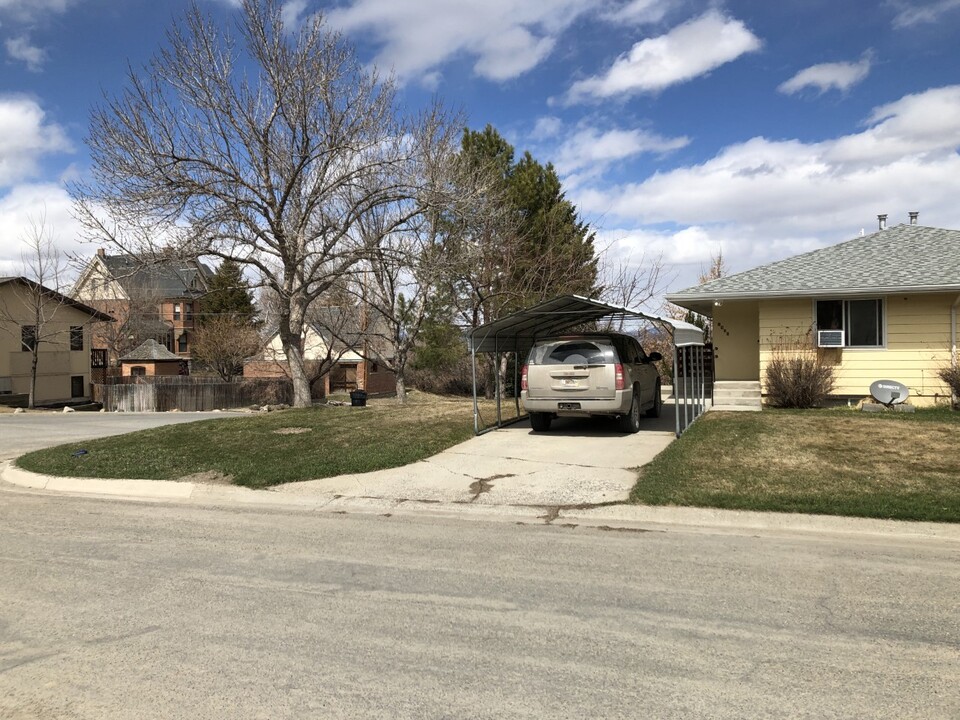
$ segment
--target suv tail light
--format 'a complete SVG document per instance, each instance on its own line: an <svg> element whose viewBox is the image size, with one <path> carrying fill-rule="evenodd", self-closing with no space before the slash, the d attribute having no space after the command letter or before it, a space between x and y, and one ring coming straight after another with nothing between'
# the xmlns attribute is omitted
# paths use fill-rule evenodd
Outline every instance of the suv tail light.
<svg viewBox="0 0 960 720"><path fill-rule="evenodd" d="M623 365L619 363L615 365L615 390L625 390L625 380L623 368ZM524 382L525 384L525 377Z"/></svg>
<svg viewBox="0 0 960 720"><path fill-rule="evenodd" d="M521 373L521 390L524 391L528 390L528 367L526 364L522 366Z"/></svg>

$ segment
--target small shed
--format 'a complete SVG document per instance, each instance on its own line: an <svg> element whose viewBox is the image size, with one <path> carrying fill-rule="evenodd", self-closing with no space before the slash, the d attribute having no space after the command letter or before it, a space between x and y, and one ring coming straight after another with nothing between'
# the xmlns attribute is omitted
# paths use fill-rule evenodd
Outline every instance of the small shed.
<svg viewBox="0 0 960 720"><path fill-rule="evenodd" d="M189 369L187 361L170 351L154 339L149 339L120 359L122 377L143 377L189 375Z"/></svg>

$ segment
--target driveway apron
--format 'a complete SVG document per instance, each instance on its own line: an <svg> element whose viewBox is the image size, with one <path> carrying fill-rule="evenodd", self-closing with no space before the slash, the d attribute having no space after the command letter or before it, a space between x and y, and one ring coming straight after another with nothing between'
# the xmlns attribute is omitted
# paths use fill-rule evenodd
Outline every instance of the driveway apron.
<svg viewBox="0 0 960 720"><path fill-rule="evenodd" d="M674 439L674 408L671 401L665 401L660 419L643 419L640 432L631 435L618 432L614 422L596 419L557 419L548 433L534 433L526 421L472 438L432 457L404 467L362 474L347 475L279 486L275 492L299 494L333 494L355 497L385 498L445 502L466 502L484 505L530 505L571 506L625 501L637 478L636 468L650 461Z"/></svg>

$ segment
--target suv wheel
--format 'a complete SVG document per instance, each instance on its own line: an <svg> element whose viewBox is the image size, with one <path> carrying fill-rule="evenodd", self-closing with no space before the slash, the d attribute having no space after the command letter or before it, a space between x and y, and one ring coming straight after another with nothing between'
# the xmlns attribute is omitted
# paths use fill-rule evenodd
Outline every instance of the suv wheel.
<svg viewBox="0 0 960 720"><path fill-rule="evenodd" d="M530 414L530 422L532 430L536 432L544 432L549 430L551 425L552 417L549 413L534 412Z"/></svg>
<svg viewBox="0 0 960 720"><path fill-rule="evenodd" d="M656 383L654 397L654 405L646 412L646 417L651 418L656 418L660 417L662 408L661 387L661 383L659 378Z"/></svg>
<svg viewBox="0 0 960 720"><path fill-rule="evenodd" d="M629 433L637 433L640 429L640 408L639 397L636 389L634 389L631 406L627 415L620 417L620 428L622 432Z"/></svg>

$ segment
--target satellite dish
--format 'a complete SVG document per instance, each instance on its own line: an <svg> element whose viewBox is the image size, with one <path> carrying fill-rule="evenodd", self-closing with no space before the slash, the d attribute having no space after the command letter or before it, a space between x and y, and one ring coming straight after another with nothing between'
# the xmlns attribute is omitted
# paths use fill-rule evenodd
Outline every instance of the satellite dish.
<svg viewBox="0 0 960 720"><path fill-rule="evenodd" d="M899 404L905 402L909 395L909 389L902 383L892 380L877 380L870 385L870 392L872 397L882 404L887 405Z"/></svg>

